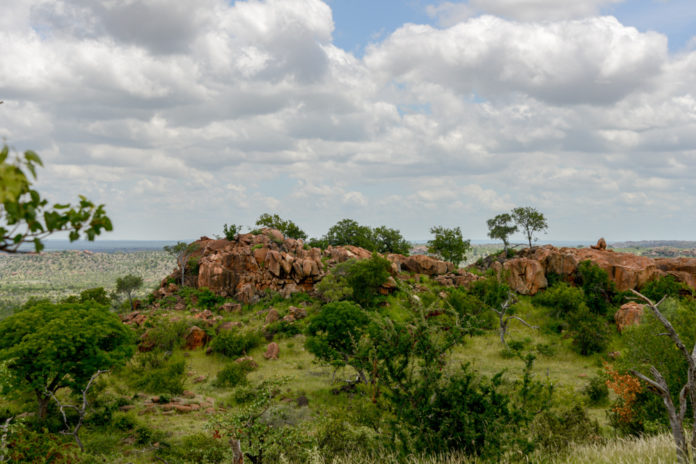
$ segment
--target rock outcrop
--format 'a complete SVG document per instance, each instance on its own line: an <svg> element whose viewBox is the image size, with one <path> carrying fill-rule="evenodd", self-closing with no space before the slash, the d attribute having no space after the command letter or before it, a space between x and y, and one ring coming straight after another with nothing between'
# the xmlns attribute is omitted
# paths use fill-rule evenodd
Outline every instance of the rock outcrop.
<svg viewBox="0 0 696 464"><path fill-rule="evenodd" d="M549 245L521 250L513 259L492 262L491 267L503 275L512 289L520 293L533 295L548 285L546 276L553 273L567 280L573 280L579 263L588 260L597 265L608 273L610 279L616 284L617 290L622 291L641 288L645 283L665 275L671 275L696 289L696 258L682 258L654 259L627 253L618 253L611 250L601 249L601 239L596 248L556 248Z"/></svg>
<svg viewBox="0 0 696 464"><path fill-rule="evenodd" d="M353 246L330 246L325 250L307 247L301 240L285 239L279 231L272 229L262 229L260 233L239 234L233 241L203 237L197 241L197 250L192 256L192 261L197 261L199 269L188 267L185 274L187 283L198 288L206 287L217 295L234 298L242 303L254 303L268 290L277 292L286 297L296 292L313 290L315 284L319 282L332 266L350 259L369 259L373 254L368 250ZM452 264L424 255L408 256L392 254L386 256L392 264L392 274L407 272L432 276L449 275L447 282L457 285L461 282L469 282L476 278L463 272L452 274L455 270ZM181 276L177 271L162 281L161 287L154 294L160 298L175 294L179 287L170 281ZM392 277L380 291L388 293L396 288L396 281ZM242 306L226 303L222 309L228 312L239 311ZM305 315L291 314L296 321Z"/></svg>

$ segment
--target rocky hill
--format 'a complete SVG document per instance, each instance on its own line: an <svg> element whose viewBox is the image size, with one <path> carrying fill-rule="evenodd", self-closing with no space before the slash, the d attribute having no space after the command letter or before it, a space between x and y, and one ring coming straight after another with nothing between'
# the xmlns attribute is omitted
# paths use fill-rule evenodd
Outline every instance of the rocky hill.
<svg viewBox="0 0 696 464"><path fill-rule="evenodd" d="M273 229L263 229L259 234L240 234L232 241L203 237L196 242L197 250L193 255L185 273L187 285L198 288L206 287L217 295L234 298L240 302L253 303L269 290L277 292L286 297L301 291L311 291L332 267L351 258L364 259L371 257L372 253L365 249L352 246L329 247L325 250L307 247L302 241L283 237L282 233ZM394 278L403 273L431 275L445 285L461 285L478 277L463 270L456 270L452 264L424 255L405 256L396 254L390 254L385 256L392 264L392 273ZM163 280L157 296L164 297L174 292L176 287L171 281L179 282L180 272L176 271Z"/></svg>
<svg viewBox="0 0 696 464"><path fill-rule="evenodd" d="M572 279L580 262L588 260L605 270L620 291L640 288L647 282L661 276L670 275L696 289L696 258L662 258L654 259L627 253L620 253L600 247L584 248L557 248L549 245L521 250L513 259L501 259L488 262L485 267L494 269L506 277L511 288L520 293L533 295L548 285L547 277L551 272L568 280Z"/></svg>

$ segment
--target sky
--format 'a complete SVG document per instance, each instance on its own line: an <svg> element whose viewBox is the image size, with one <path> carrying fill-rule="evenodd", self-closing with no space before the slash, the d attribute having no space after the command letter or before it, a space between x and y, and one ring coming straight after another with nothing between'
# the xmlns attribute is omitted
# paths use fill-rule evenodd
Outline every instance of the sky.
<svg viewBox="0 0 696 464"><path fill-rule="evenodd" d="M297 223L311 236L319 236L344 217L366 225L396 227L410 241L428 240L432 226L460 227L466 238L483 239L487 233L486 220L517 206L533 206L546 216L550 229L540 240L696 240L696 4L691 0L245 0L12 0L0 16L0 137L18 153L32 148L45 160L36 186L54 202L74 201L80 193L105 206L116 227L105 239L172 240L222 234L223 223L252 226L261 213L276 213Z"/></svg>

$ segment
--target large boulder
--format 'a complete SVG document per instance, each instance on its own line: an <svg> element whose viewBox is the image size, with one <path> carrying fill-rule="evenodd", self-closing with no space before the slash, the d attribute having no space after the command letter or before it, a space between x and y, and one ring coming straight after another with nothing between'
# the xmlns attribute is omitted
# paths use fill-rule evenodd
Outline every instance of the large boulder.
<svg viewBox="0 0 696 464"><path fill-rule="evenodd" d="M440 275L450 273L454 271L455 267L452 263L447 262L425 255L413 255L400 260L400 266L402 271L410 272L432 276Z"/></svg>
<svg viewBox="0 0 696 464"><path fill-rule="evenodd" d="M621 333L626 326L639 325L644 312L644 305L634 302L630 302L621 306L619 310L615 313L614 317L617 328Z"/></svg>

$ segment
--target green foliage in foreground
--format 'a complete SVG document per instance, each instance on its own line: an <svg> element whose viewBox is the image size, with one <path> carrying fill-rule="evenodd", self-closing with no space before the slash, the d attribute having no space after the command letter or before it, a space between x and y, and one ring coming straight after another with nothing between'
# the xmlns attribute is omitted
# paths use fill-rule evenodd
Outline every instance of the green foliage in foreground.
<svg viewBox="0 0 696 464"><path fill-rule="evenodd" d="M35 393L39 406L38 416L45 419L50 395L65 387L77 392L82 390L92 375L99 370L111 369L124 363L134 352L133 334L127 326L123 325L118 317L102 306L94 304L58 304L42 303L24 310L0 322L0 360L8 360L7 368L12 376L12 381L16 389L29 389Z"/></svg>
<svg viewBox="0 0 696 464"><path fill-rule="evenodd" d="M36 253L44 249L43 239L57 232L68 232L69 241L78 240L82 235L91 241L103 232L112 230L112 224L104 209L104 205L96 205L80 194L78 206L57 203L50 207L48 201L41 197L40 193L32 187L32 179L36 180L36 168L44 166L40 158L34 151L27 151L20 157L8 162L9 148L6 144L0 150L0 235L0 251L15 253L23 243L32 242Z"/></svg>

